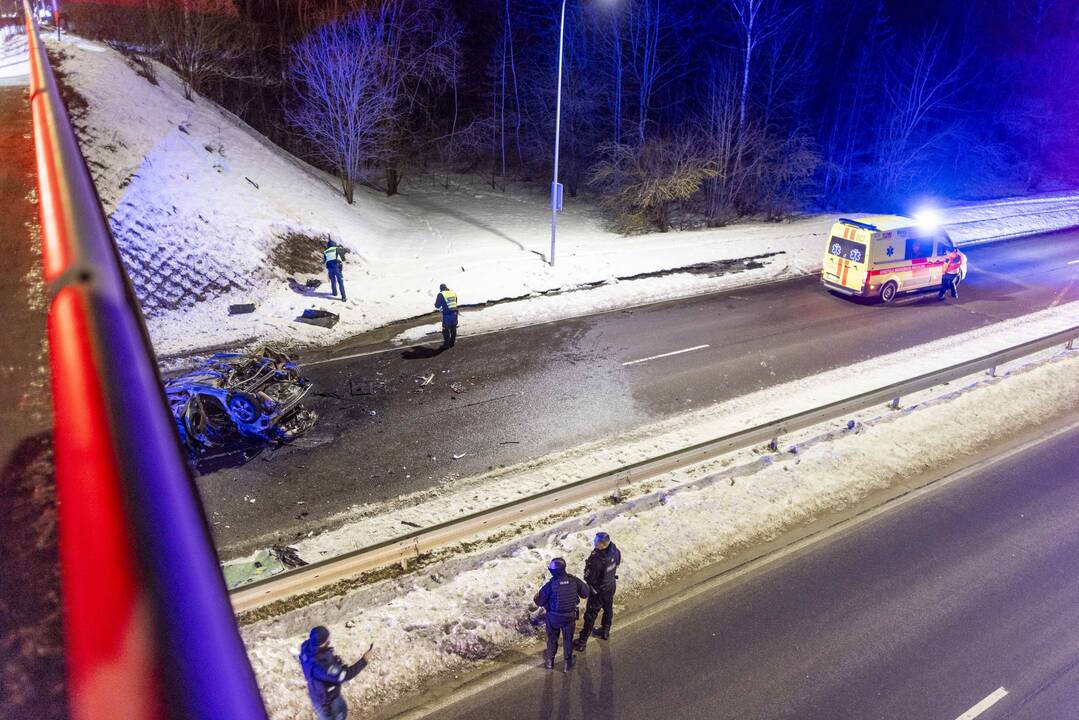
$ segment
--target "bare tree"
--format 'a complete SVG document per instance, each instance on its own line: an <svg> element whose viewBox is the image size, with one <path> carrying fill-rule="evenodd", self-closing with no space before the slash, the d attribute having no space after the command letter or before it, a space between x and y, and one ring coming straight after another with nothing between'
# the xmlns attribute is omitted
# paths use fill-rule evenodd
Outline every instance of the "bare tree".
<svg viewBox="0 0 1079 720"><path fill-rule="evenodd" d="M602 159L592 167L589 183L601 193L603 205L615 216L615 227L624 233L651 230L667 231L671 226L673 207L692 199L700 190L703 182L718 175L719 171L711 159L703 157L699 151L699 139L688 133L670 139L655 137L637 145L608 144L601 147Z"/></svg>
<svg viewBox="0 0 1079 720"><path fill-rule="evenodd" d="M889 197L898 187L903 187L911 180L913 171L928 152L939 148L940 144L954 129L955 108L953 104L964 84L962 70L968 60L964 56L951 61L946 55L946 44L942 33L934 31L926 35L912 53L897 53L885 90L886 104L883 122L879 129L875 145L875 160L870 170L870 180L882 197Z"/></svg>
<svg viewBox="0 0 1079 720"><path fill-rule="evenodd" d="M203 90L210 79L223 77L239 78L248 76L242 71L244 55L250 50L250 37L246 37L233 6L225 0L182 0L178 5L170 0L150 0L148 5L151 25L158 44L157 54L163 62L175 69L182 80L184 97L191 101L193 92Z"/></svg>
<svg viewBox="0 0 1079 720"><path fill-rule="evenodd" d="M385 147L396 102L395 92L385 84L390 60L383 38L388 17L384 12L359 12L341 21L326 23L292 47L288 72L297 98L297 104L287 111L287 118L306 138L317 155L337 171L346 201L352 204L356 184Z"/></svg>

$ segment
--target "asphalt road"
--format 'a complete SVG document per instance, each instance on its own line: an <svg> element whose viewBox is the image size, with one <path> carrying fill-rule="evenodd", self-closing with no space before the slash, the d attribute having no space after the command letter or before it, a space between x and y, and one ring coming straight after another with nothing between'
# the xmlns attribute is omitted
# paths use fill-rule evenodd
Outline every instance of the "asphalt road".
<svg viewBox="0 0 1079 720"><path fill-rule="evenodd" d="M534 669L426 717L432 720L526 719L653 720L657 718L757 720L955 720L1002 687L1007 693L979 716L984 720L1069 720L1079 716L1079 479L1079 427L1067 433L931 491L732 582L724 584L619 632L617 621L609 644L594 640L569 675L542 670L537 656Z"/></svg>
<svg viewBox="0 0 1079 720"><path fill-rule="evenodd" d="M46 340L47 302L41 276L40 241L35 198L36 174L26 80L0 81L0 203L0 295L2 299L3 341L0 345L0 544L5 549L0 565L0 717L51 720L66 717L55 500L52 463L51 418Z"/></svg>
<svg viewBox="0 0 1079 720"><path fill-rule="evenodd" d="M465 313L457 346L445 353L420 350L396 351L306 366L305 372L317 387L311 406L322 415L318 426L300 442L247 463L203 475L198 482L223 557L245 552L274 537L285 541L324 525L325 518L354 504L389 499L494 467L513 464L775 384L807 376L1079 298L1079 258L1079 230L970 248L970 272L958 304L922 294L887 306L860 304L824 291L814 277L470 338ZM708 347L630 365L625 363L703 345ZM421 387L421 378L434 375L429 385Z"/></svg>

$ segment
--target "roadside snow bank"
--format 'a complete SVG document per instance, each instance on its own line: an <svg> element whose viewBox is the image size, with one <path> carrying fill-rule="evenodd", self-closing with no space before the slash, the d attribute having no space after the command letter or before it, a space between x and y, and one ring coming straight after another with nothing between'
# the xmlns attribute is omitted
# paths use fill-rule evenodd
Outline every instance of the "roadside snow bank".
<svg viewBox="0 0 1079 720"><path fill-rule="evenodd" d="M482 321L487 328L534 322L814 273L833 216L811 217L788 223L748 223L721 229L625 237L606 231L603 220L586 202L569 202L559 221L557 267L545 263L550 241L548 200L540 188L510 185L508 193L458 181L406 187L403 194L389 199L367 188L358 192L355 205L347 205L331 179L277 148L234 116L204 98L184 99L179 80L166 68L157 65L155 85L110 48L69 37L58 43L48 38L49 48L65 55L57 64L88 105L77 120L81 142L159 355L256 340L327 345L386 324L430 313L439 282L450 284L466 306L528 296L532 299L498 306ZM979 204L947 211L945 221L963 223L964 240L1079 225L1079 194ZM329 234L353 251L344 271L349 302L330 299L319 265L319 238ZM296 323L293 319L312 306L340 313L341 321L332 331ZM229 303L256 302L256 313L228 316ZM726 262L722 267L643 278L637 276ZM322 288L306 288L308 279L323 279ZM560 291L558 299L540 295Z"/></svg>
<svg viewBox="0 0 1079 720"><path fill-rule="evenodd" d="M521 537L497 547L463 553L407 576L381 582L244 629L249 655L273 718L311 718L295 654L309 626L328 624L338 650L348 659L359 655L371 641L380 649L379 658L344 691L359 716L372 714L383 704L535 637L527 621L529 599L545 579L545 564L551 556L565 556L572 569L581 567L590 548L591 534L600 527L612 534L627 560L620 573L620 592L637 593L671 575L699 568L809 521L848 506L877 491L964 456L978 455L1002 438L1028 430L1079 408L1079 353L1063 351L1047 362L993 380L979 379L971 387L859 426L856 432L835 431L832 439L802 443L797 454L783 453L758 459L756 471L728 483L729 472L716 472L723 463L711 463L654 481L632 501L597 512L582 507L580 516L541 528L522 528ZM936 363L947 364L962 344L932 348ZM945 426L949 441L940 441Z"/></svg>
<svg viewBox="0 0 1079 720"><path fill-rule="evenodd" d="M29 78L29 67L28 44L23 26L7 25L0 27L0 86L27 86Z"/></svg>

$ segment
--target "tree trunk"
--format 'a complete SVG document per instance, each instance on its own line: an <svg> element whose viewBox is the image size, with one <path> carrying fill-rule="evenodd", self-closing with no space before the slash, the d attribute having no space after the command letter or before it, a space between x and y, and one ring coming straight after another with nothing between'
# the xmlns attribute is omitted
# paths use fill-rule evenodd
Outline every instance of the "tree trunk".
<svg viewBox="0 0 1079 720"><path fill-rule="evenodd" d="M385 173L386 181L386 192L387 196L393 196L398 194L401 178L395 164L391 164L386 167Z"/></svg>

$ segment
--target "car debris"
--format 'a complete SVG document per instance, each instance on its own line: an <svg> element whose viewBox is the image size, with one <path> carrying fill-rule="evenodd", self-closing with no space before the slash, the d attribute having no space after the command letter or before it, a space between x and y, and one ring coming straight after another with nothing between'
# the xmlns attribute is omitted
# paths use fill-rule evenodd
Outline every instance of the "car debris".
<svg viewBox="0 0 1079 720"><path fill-rule="evenodd" d="M339 315L335 313L321 309L308 308L298 317L294 320L298 322L323 327L329 329L334 327L339 322Z"/></svg>
<svg viewBox="0 0 1079 720"><path fill-rule="evenodd" d="M274 348L266 347L252 354L220 353L212 355L198 368L165 382L165 391L182 441L192 457L199 457L214 451L225 451L251 440L269 443L284 443L303 435L314 425L319 416L300 404L312 387L288 355Z"/></svg>

